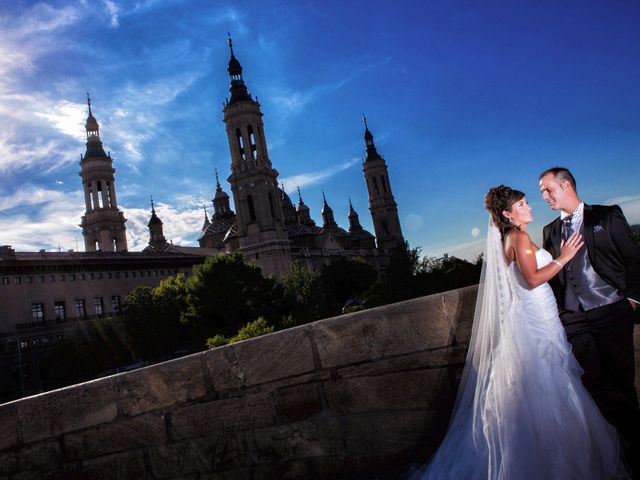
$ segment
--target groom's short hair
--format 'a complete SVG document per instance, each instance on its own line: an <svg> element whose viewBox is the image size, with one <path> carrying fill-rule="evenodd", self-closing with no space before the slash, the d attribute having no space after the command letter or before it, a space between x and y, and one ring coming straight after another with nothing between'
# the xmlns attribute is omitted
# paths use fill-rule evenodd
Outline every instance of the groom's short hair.
<svg viewBox="0 0 640 480"><path fill-rule="evenodd" d="M572 185L573 189L577 192L576 183L575 178L567 168L561 167L553 167L541 173L539 177L540 179L545 176L549 174L553 174L555 179L559 181L560 183L564 181L568 181Z"/></svg>

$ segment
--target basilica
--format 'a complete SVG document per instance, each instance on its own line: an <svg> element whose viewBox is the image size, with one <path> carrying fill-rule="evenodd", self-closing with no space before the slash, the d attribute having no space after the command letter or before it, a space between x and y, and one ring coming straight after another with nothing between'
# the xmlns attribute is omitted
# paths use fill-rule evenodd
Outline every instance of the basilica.
<svg viewBox="0 0 640 480"><path fill-rule="evenodd" d="M373 137L364 118L366 155L362 168L369 198L369 206L376 237L361 226L358 215L349 200L348 231L339 226L323 193L322 226L317 225L311 216L310 209L304 202L299 188L296 206L282 187L278 186L278 173L270 160L260 104L250 94L243 78L242 66L234 54L232 42L229 38L230 57L228 68L230 83L230 96L224 105L224 120L230 147L231 164L228 178L236 211L231 210L229 196L222 187L216 174L217 183L213 200L213 214L210 220L205 210L204 224L198 240L200 247L217 252L239 251L260 266L264 274L280 275L288 271L293 260L311 269L316 269L339 256L361 256L377 267L383 267L388 261L390 251L404 243L395 200L393 196L386 163L376 148ZM162 223L153 209L149 224L150 236L148 251L185 251L185 247L180 248L167 243L162 231ZM94 241L95 236L85 234L87 246Z"/></svg>

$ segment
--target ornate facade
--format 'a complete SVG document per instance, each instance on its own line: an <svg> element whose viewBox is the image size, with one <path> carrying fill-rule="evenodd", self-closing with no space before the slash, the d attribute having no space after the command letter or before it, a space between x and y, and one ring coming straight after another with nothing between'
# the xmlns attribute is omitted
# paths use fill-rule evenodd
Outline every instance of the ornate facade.
<svg viewBox="0 0 640 480"><path fill-rule="evenodd" d="M230 82L230 94L223 111L231 158L231 173L228 177L237 214L230 209L228 196L222 189L216 172L216 191L213 201L214 213L210 222L205 208L205 221L198 240L201 247L211 248L219 252L240 251L260 266L265 274L280 274L287 271L293 259L314 270L340 256L362 256L378 267L386 265L391 250L402 245L404 241L398 217L397 208L391 189L386 162L378 153L365 119L365 138L366 156L363 166L364 177L368 189L370 210L375 231L375 237L360 225L359 218L349 200L349 231L338 225L324 193L321 213L323 222L321 226L316 226L298 188L298 204L296 208L283 188L279 188L277 182L278 173L268 155L266 137L260 105L250 94L244 81L242 67L235 55L230 38L230 60L228 66Z"/></svg>

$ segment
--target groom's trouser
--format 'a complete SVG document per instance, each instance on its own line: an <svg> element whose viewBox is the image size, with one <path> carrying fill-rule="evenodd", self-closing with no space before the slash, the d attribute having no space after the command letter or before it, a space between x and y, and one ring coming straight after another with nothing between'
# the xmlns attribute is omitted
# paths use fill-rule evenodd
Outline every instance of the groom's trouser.
<svg viewBox="0 0 640 480"><path fill-rule="evenodd" d="M631 445L626 452L626 458L633 468L635 476L640 477L640 411L635 386L635 364L633 340L634 313L627 299L612 304L600 307L584 312L562 312L561 319L564 326L574 354L584 371L582 382L594 399L604 417L617 428L623 439Z"/></svg>

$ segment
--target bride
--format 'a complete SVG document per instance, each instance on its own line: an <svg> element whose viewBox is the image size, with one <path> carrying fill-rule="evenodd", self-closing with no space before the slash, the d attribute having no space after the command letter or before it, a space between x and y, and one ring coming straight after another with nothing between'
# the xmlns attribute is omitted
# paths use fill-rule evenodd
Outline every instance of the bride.
<svg viewBox="0 0 640 480"><path fill-rule="evenodd" d="M500 479L511 480L534 479L621 479L630 477L621 463L616 431L602 416L580 381L582 371L572 353L559 319L554 295L546 282L561 271L563 266L572 259L583 243L579 233L572 236L562 245L560 257L553 259L547 251L537 247L526 232L527 225L532 221L531 208L522 192L500 185L489 190L484 203L490 217L484 262L469 349L449 429L441 445L428 464L411 476L411 480L442 479Z"/></svg>

